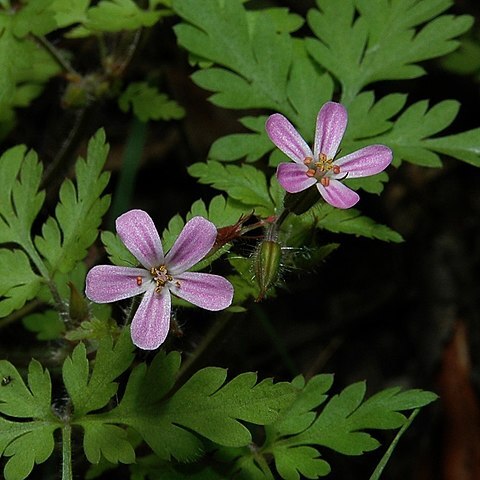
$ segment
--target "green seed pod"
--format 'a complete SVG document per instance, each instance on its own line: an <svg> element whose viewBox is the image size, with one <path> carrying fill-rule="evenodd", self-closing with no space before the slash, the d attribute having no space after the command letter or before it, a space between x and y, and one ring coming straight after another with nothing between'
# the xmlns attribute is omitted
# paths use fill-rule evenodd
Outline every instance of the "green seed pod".
<svg viewBox="0 0 480 480"><path fill-rule="evenodd" d="M281 251L281 245L277 242L273 240L264 240L258 245L255 257L255 263L254 261L256 281L260 289L260 292L256 300L257 301L262 300L270 287L274 284L278 277L282 252Z"/></svg>

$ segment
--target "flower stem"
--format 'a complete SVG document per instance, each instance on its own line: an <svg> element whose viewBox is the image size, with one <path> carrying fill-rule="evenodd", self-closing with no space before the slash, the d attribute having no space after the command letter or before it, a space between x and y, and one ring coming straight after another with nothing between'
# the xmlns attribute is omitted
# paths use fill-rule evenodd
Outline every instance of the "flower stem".
<svg viewBox="0 0 480 480"><path fill-rule="evenodd" d="M227 312L220 315L216 321L204 337L191 356L181 363L182 365L177 377L177 385L181 385L185 378L193 374L196 366L203 358L209 349L229 324L234 315L230 312Z"/></svg>
<svg viewBox="0 0 480 480"><path fill-rule="evenodd" d="M72 456L71 433L71 424L65 424L62 429L62 480L73 480L72 463Z"/></svg>
<svg viewBox="0 0 480 480"><path fill-rule="evenodd" d="M418 413L419 413L420 409L416 408L412 413L397 434L381 459L375 470L371 476L369 480L378 480L380 477L395 448L404 432L406 431L411 424Z"/></svg>
<svg viewBox="0 0 480 480"><path fill-rule="evenodd" d="M66 72L76 77L82 77L72 66L68 61L64 55L51 43L43 36L34 35L35 40L46 50L50 53L50 54L55 60L62 68Z"/></svg>

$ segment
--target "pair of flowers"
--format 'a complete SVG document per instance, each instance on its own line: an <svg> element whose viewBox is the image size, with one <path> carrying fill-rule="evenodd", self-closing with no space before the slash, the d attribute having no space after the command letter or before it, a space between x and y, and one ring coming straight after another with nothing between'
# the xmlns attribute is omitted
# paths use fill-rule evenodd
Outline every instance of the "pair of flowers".
<svg viewBox="0 0 480 480"><path fill-rule="evenodd" d="M171 293L199 307L213 311L225 309L232 303L234 289L229 281L218 275L188 271L208 254L214 245L217 235L217 230L214 224L202 217L195 217L187 223L169 252L165 256L159 235L150 216L142 210L131 210L118 218L116 222L117 233L127 248L141 264L139 268L105 265L93 267L88 273L86 283L86 296L96 303L109 303L142 294L144 295L131 323L131 334L134 344L143 349L150 350L158 348L164 341L170 329ZM294 163L281 163L277 170L278 181L287 192L296 193L315 185L326 202L338 208L349 208L359 201L359 195L340 181L346 178L362 177L375 174L385 169L392 161L392 152L388 147L381 145L368 146L341 158L334 159L347 125L347 112L341 104L329 102L323 106L318 114L313 152L288 120L282 114L274 114L267 119L266 128L269 137L278 148L294 161Z"/></svg>

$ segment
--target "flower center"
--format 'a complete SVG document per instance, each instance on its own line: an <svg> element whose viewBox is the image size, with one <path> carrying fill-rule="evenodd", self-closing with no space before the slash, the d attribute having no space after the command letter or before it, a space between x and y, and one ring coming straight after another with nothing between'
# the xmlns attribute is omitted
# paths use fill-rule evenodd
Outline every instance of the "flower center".
<svg viewBox="0 0 480 480"><path fill-rule="evenodd" d="M329 185L330 181L329 177L333 174L337 174L340 173L340 167L333 164L334 159L329 159L325 154L321 153L318 158L318 161L314 162L313 158L309 157L305 158L304 164L309 167L306 173L307 176L316 178L325 187Z"/></svg>
<svg viewBox="0 0 480 480"><path fill-rule="evenodd" d="M173 277L169 274L167 269L165 265L161 265L157 267L152 267L150 270L150 274L151 274L156 284L155 292L160 293L163 287L169 282L173 282Z"/></svg>

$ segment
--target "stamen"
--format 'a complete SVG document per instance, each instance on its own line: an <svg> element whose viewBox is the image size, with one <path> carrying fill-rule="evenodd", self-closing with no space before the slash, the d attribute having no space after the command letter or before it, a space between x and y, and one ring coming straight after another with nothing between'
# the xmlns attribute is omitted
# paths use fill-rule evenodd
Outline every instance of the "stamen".
<svg viewBox="0 0 480 480"><path fill-rule="evenodd" d="M137 286L141 286L143 282L143 280L141 276L137 276L136 278L136 282Z"/></svg>
<svg viewBox="0 0 480 480"><path fill-rule="evenodd" d="M314 158L308 157L305 158L303 163L306 165L310 165L312 163L313 159Z"/></svg>
<svg viewBox="0 0 480 480"><path fill-rule="evenodd" d="M339 174L340 172L340 167L338 165L334 165L333 168L333 173L335 174Z"/></svg>
<svg viewBox="0 0 480 480"><path fill-rule="evenodd" d="M323 186L328 187L330 182L330 181L329 177L322 177L320 180L320 182Z"/></svg>
<svg viewBox="0 0 480 480"><path fill-rule="evenodd" d="M308 169L306 173L307 176L311 177L315 176L315 170L313 169Z"/></svg>
<svg viewBox="0 0 480 480"><path fill-rule="evenodd" d="M173 282L173 277L169 274L167 269L165 265L161 265L158 267L152 267L150 271L156 284L155 292L160 293L163 287L169 282Z"/></svg>

